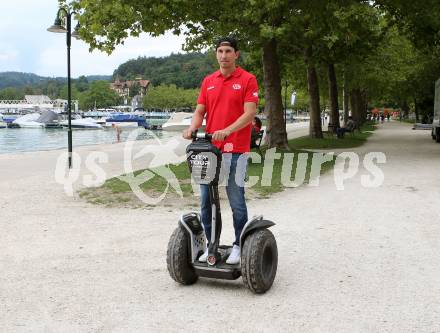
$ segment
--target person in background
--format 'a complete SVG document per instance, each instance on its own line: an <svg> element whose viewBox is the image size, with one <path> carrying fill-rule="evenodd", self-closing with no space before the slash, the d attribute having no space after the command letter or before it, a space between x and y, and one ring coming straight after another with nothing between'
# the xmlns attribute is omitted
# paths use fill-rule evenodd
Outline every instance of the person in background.
<svg viewBox="0 0 440 333"><path fill-rule="evenodd" d="M256 142L257 139L262 127L262 123L259 117L255 116L253 120L252 121L251 140L251 148L253 148L257 147Z"/></svg>
<svg viewBox="0 0 440 333"><path fill-rule="evenodd" d="M256 133L260 132L260 131L262 127L262 122L259 117L255 116L255 117L252 121L252 131L253 129Z"/></svg>
<svg viewBox="0 0 440 333"><path fill-rule="evenodd" d="M344 127L341 127L336 129L336 133L338 138L343 138L345 133L346 132L350 132L354 130L355 124L353 120L352 116L349 116L347 121L344 125Z"/></svg>
<svg viewBox="0 0 440 333"><path fill-rule="evenodd" d="M122 131L121 128L114 123L112 124L112 128L116 129L116 135L117 141L119 144L120 140L120 136Z"/></svg>

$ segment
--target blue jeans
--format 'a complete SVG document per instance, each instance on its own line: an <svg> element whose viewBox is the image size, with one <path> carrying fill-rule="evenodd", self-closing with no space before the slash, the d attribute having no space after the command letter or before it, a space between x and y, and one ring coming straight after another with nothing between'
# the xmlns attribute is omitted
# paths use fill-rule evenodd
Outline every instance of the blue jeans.
<svg viewBox="0 0 440 333"><path fill-rule="evenodd" d="M233 153L225 153L223 156L220 180L221 182L223 175L223 180L226 184L226 190L229 202L233 215L233 222L235 233L235 238L234 245L239 245L241 232L248 219L247 206L246 207L244 185L246 173L247 161L247 154ZM209 194L208 185L200 185L201 195L201 217L208 243L211 237L211 230L212 212Z"/></svg>

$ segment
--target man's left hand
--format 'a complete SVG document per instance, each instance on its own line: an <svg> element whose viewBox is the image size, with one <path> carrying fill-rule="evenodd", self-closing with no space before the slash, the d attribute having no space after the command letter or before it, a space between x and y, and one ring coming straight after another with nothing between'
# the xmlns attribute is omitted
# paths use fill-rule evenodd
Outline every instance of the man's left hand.
<svg viewBox="0 0 440 333"><path fill-rule="evenodd" d="M212 138L213 140L218 141L223 141L227 138L226 137L230 135L232 133L229 130L225 129L221 130L219 130L214 132Z"/></svg>

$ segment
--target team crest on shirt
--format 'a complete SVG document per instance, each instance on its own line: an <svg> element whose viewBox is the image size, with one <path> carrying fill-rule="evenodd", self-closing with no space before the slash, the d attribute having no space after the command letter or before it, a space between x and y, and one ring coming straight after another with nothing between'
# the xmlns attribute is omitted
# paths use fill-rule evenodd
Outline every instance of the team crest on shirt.
<svg viewBox="0 0 440 333"><path fill-rule="evenodd" d="M241 85L239 84L233 84L232 87L234 90L238 90L241 89Z"/></svg>
<svg viewBox="0 0 440 333"><path fill-rule="evenodd" d="M226 143L224 146L224 152L232 152L233 150L233 143Z"/></svg>
<svg viewBox="0 0 440 333"><path fill-rule="evenodd" d="M253 95L254 97L258 97L258 92L254 92Z"/></svg>

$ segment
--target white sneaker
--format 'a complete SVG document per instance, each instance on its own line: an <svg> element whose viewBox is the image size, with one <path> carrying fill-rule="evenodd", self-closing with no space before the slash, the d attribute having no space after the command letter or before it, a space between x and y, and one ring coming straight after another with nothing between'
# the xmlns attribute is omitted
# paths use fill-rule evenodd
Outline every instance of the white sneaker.
<svg viewBox="0 0 440 333"><path fill-rule="evenodd" d="M198 259L199 262L205 262L207 261L208 253L208 248L206 248L205 251Z"/></svg>
<svg viewBox="0 0 440 333"><path fill-rule="evenodd" d="M236 245L234 245L232 249L231 253L226 261L227 264L230 264L234 265L239 263L240 261L241 254L240 247Z"/></svg>

